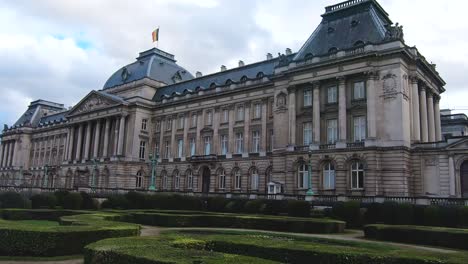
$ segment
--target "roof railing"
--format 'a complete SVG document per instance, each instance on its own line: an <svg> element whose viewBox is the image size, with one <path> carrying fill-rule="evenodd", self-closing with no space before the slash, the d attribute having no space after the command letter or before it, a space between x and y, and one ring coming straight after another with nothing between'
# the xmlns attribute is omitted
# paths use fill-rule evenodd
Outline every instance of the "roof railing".
<svg viewBox="0 0 468 264"><path fill-rule="evenodd" d="M335 5L329 6L326 7L326 13L332 12L349 7L360 3L370 1L368 0L348 0L350 1L343 2Z"/></svg>

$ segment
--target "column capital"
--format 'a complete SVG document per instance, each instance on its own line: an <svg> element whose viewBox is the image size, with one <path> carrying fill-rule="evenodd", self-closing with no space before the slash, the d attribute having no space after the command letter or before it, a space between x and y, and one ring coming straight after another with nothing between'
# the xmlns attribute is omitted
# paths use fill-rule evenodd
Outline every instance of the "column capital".
<svg viewBox="0 0 468 264"><path fill-rule="evenodd" d="M318 81L312 81L311 84L314 90L315 89L320 88L321 82L317 80Z"/></svg>
<svg viewBox="0 0 468 264"><path fill-rule="evenodd" d="M122 118L126 118L129 114L126 112L122 112L120 116Z"/></svg>
<svg viewBox="0 0 468 264"><path fill-rule="evenodd" d="M379 71L373 69L365 72L364 71L364 75L368 78L366 79L370 79L375 80L379 78Z"/></svg>
<svg viewBox="0 0 468 264"><path fill-rule="evenodd" d="M419 85L418 89L420 93L422 92L427 93L427 89L425 85Z"/></svg>
<svg viewBox="0 0 468 264"><path fill-rule="evenodd" d="M409 75L409 79L413 84L417 84L419 81L419 77L415 74L411 74Z"/></svg>
<svg viewBox="0 0 468 264"><path fill-rule="evenodd" d="M345 84L346 80L346 76L342 75L344 76L340 76L336 77L336 79L339 83L340 84Z"/></svg>
<svg viewBox="0 0 468 264"><path fill-rule="evenodd" d="M297 86L295 85L290 85L292 86L288 86L287 89L288 93L291 93L296 92L297 88Z"/></svg>
<svg viewBox="0 0 468 264"><path fill-rule="evenodd" d="M434 94L433 97L434 103L439 103L441 99L441 96L436 94Z"/></svg>

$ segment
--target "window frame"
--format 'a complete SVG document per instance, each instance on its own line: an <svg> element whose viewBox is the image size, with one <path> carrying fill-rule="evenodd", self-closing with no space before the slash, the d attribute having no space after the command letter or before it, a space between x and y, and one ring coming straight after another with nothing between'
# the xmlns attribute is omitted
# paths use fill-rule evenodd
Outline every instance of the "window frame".
<svg viewBox="0 0 468 264"><path fill-rule="evenodd" d="M205 136L203 137L204 141L204 155L206 156L211 155L212 139L212 137L210 136Z"/></svg>
<svg viewBox="0 0 468 264"><path fill-rule="evenodd" d="M187 173L186 178L187 176L187 188L185 189L192 190L193 190L194 183L193 178L193 174L191 170L188 170Z"/></svg>
<svg viewBox="0 0 468 264"><path fill-rule="evenodd" d="M180 188L180 176L179 171L176 171L173 178L174 178L174 188L175 190L179 190Z"/></svg>
<svg viewBox="0 0 468 264"><path fill-rule="evenodd" d="M143 131L147 131L147 129L148 119L144 118L143 120L142 118L141 126L141 130Z"/></svg>
<svg viewBox="0 0 468 264"><path fill-rule="evenodd" d="M335 166L332 162L328 162L323 166L322 181L322 189L325 190L335 190L336 186L336 171Z"/></svg>
<svg viewBox="0 0 468 264"><path fill-rule="evenodd" d="M193 137L191 137L189 142L190 146L189 145L190 149L190 156L195 156L196 154L196 139Z"/></svg>
<svg viewBox="0 0 468 264"><path fill-rule="evenodd" d="M227 134L222 134L220 138L221 148L221 153L222 155L226 155L228 153L229 147L229 139Z"/></svg>
<svg viewBox="0 0 468 264"><path fill-rule="evenodd" d="M352 90L353 94L352 96L353 100L357 101L361 100L365 100L366 98L366 85L365 81L356 81L354 82L353 83L353 88ZM357 89L357 87L356 85L358 84L362 84L362 86L360 87L358 87L360 89ZM359 91L358 94L358 96L356 96L356 92L357 90Z"/></svg>
<svg viewBox="0 0 468 264"><path fill-rule="evenodd" d="M146 155L146 141L144 140L140 140L139 154L139 158L140 160L144 160Z"/></svg>
<svg viewBox="0 0 468 264"><path fill-rule="evenodd" d="M362 190L364 189L365 177L365 170L364 163L360 161L353 161L350 168L351 168L351 190ZM355 185L354 183L356 183L356 187Z"/></svg>
<svg viewBox="0 0 468 264"><path fill-rule="evenodd" d="M235 141L236 147L236 154L242 154L244 151L244 137L242 132L238 132L237 134L236 132L236 137Z"/></svg>
<svg viewBox="0 0 468 264"><path fill-rule="evenodd" d="M353 119L353 136L354 142L363 142L366 140L367 136L367 119L365 115L362 115L358 116L354 116ZM355 122L358 121L358 123Z"/></svg>
<svg viewBox="0 0 468 264"><path fill-rule="evenodd" d="M327 143L330 144L336 144L336 141L337 143L339 137L338 132L338 119L328 119L326 129L327 127ZM335 125L331 126L329 125L333 123ZM332 131L334 133L329 133Z"/></svg>
<svg viewBox="0 0 468 264"><path fill-rule="evenodd" d="M257 169L255 167L251 172L251 180L250 184L251 190L255 190L253 191L259 190L259 174Z"/></svg>
<svg viewBox="0 0 468 264"><path fill-rule="evenodd" d="M254 106L254 119L261 119L262 113L262 107L261 103L255 103Z"/></svg>
<svg viewBox="0 0 468 264"><path fill-rule="evenodd" d="M184 141L181 137L177 142L178 142L177 148L177 152L178 158L182 158L184 154Z"/></svg>
<svg viewBox="0 0 468 264"><path fill-rule="evenodd" d="M312 144L313 142L313 124L310 120L309 122L304 122L303 125L303 142L304 146L307 146ZM307 138L308 140L308 141L306 140ZM309 126L311 127L308 127Z"/></svg>
<svg viewBox="0 0 468 264"><path fill-rule="evenodd" d="M261 135L260 137L260 132L259 130L256 130L252 131L252 153L259 153L260 151L260 141Z"/></svg>
<svg viewBox="0 0 468 264"><path fill-rule="evenodd" d="M234 172L234 189L237 190L241 190L242 186L242 176L240 170L241 169L236 169Z"/></svg>
<svg viewBox="0 0 468 264"><path fill-rule="evenodd" d="M226 176L225 171L224 169L220 169L218 173L218 189L223 190L225 190L226 186Z"/></svg>
<svg viewBox="0 0 468 264"><path fill-rule="evenodd" d="M334 104L338 103L338 88L335 84L334 86L329 86L327 89L327 103L330 104Z"/></svg>
<svg viewBox="0 0 468 264"><path fill-rule="evenodd" d="M303 94L303 105L304 107L308 107L312 106L313 98L311 97L313 97L312 93L313 95L312 89L308 88L309 89L304 89Z"/></svg>
<svg viewBox="0 0 468 264"><path fill-rule="evenodd" d="M303 190L308 188L308 182L309 176L308 165L305 163L303 163L298 166L297 177L297 188L299 189L303 189Z"/></svg>

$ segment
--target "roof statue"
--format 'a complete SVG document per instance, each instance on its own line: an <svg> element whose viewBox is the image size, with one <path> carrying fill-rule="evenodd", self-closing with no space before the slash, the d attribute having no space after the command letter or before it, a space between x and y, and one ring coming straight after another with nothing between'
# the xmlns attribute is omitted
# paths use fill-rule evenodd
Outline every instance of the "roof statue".
<svg viewBox="0 0 468 264"><path fill-rule="evenodd" d="M385 38L387 40L404 40L403 26L398 23L396 23L395 26L390 26L392 25L387 26L387 30Z"/></svg>

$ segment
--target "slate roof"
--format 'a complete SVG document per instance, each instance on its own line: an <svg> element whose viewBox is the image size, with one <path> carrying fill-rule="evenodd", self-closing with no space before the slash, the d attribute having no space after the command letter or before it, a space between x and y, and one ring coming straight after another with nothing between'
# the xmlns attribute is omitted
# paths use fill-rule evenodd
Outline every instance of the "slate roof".
<svg viewBox="0 0 468 264"><path fill-rule="evenodd" d="M50 115L44 116L40 119L39 124L58 123L59 123L67 121L67 120L66 116L69 111L64 111L62 112Z"/></svg>
<svg viewBox="0 0 468 264"><path fill-rule="evenodd" d="M23 126L27 125L35 127L39 124L42 116L46 112L59 112L65 110L64 105L48 101L42 100L36 100L31 103L26 111L16 122L13 126Z"/></svg>
<svg viewBox="0 0 468 264"><path fill-rule="evenodd" d="M107 89L124 84L139 80L144 78L148 78L163 82L168 85L175 83L174 76L178 73L181 79L176 81L184 81L193 79L193 75L182 67L177 65L173 55L160 50L156 48L154 48L140 53L140 57L136 58L137 61L121 68L110 77L104 85L103 89Z"/></svg>
<svg viewBox="0 0 468 264"><path fill-rule="evenodd" d="M387 26L391 25L392 23L387 14L375 0L352 0L332 6L326 7L326 13L322 15L323 18L321 23L296 55L295 60L302 60L309 56L319 56L327 54L334 48L336 51L350 49L357 46L369 43L379 43L384 41L387 33Z"/></svg>

